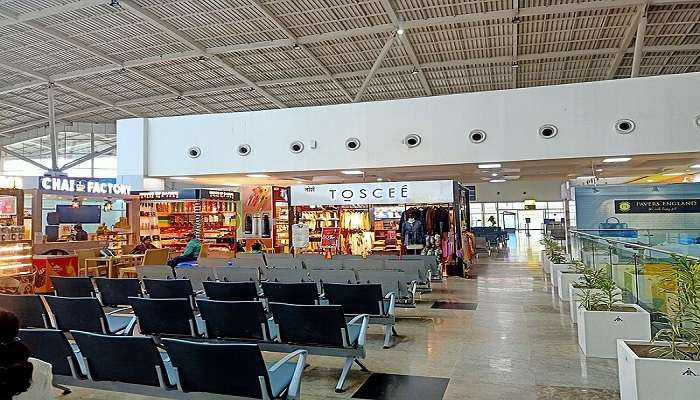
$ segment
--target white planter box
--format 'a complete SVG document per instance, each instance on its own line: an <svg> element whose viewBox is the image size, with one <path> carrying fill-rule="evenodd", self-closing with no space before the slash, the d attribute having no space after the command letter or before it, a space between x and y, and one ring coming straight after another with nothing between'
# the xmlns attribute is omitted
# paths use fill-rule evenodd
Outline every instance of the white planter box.
<svg viewBox="0 0 700 400"><path fill-rule="evenodd" d="M567 262L567 263L556 264L550 262L550 267L552 278L552 285L555 287L559 286L558 285L558 275L560 271L562 271L569 270L572 264Z"/></svg>
<svg viewBox="0 0 700 400"><path fill-rule="evenodd" d="M551 272L551 263L547 257L545 256L544 262L543 263L543 267L545 274L550 274Z"/></svg>
<svg viewBox="0 0 700 400"><path fill-rule="evenodd" d="M569 286L570 310L570 318L575 325L577 322L577 311L579 307L580 303L577 299L582 295L584 291L589 289L578 288L574 288L570 282ZM615 293L615 295L622 295L622 290L618 288ZM591 289L595 293L596 291L601 292L597 289Z"/></svg>
<svg viewBox="0 0 700 400"><path fill-rule="evenodd" d="M579 346L587 357L617 358L617 339L641 340L651 341L651 335L650 314L636 304L621 304L620 307L631 307L637 311L589 311L583 308L577 309L578 337Z"/></svg>
<svg viewBox="0 0 700 400"><path fill-rule="evenodd" d="M543 269L545 269L545 263L547 259L546 255L546 251L545 250L541 250L540 255L540 262L542 266Z"/></svg>
<svg viewBox="0 0 700 400"><path fill-rule="evenodd" d="M697 400L700 396L700 361L687 361L640 357L630 346L650 346L650 342L618 340L617 345L618 364L621 400L657 400L661 399L678 400Z"/></svg>
<svg viewBox="0 0 700 400"><path fill-rule="evenodd" d="M578 273L573 273L569 272L559 271L557 275L557 280L558 284L557 286L558 290L558 294L561 300L566 301L570 301L571 299L570 295L571 293L569 289L570 285L575 282L579 280L583 275Z"/></svg>

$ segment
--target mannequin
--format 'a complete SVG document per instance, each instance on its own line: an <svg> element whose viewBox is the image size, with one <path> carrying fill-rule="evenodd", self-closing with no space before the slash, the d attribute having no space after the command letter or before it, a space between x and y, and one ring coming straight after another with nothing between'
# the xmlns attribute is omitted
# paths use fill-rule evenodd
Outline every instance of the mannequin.
<svg viewBox="0 0 700 400"><path fill-rule="evenodd" d="M410 245L420 244L424 244L424 230L423 226L421 222L415 219L413 214L409 214L407 220L402 223L401 230L401 237L402 241L405 246Z"/></svg>

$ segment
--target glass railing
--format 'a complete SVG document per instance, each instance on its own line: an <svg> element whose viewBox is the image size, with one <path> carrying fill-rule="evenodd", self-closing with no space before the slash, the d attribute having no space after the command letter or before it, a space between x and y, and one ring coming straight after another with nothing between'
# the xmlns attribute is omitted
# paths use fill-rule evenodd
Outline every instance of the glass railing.
<svg viewBox="0 0 700 400"><path fill-rule="evenodd" d="M601 230L590 231L574 230L570 231L570 246L573 258L581 261L588 266L598 269L604 268L623 293L623 301L638 304L652 314L652 321L667 310L667 305L676 285L672 277L674 258L686 256L691 260L700 261L700 229L684 230L653 230L635 230L638 234L632 235L629 230Z"/></svg>

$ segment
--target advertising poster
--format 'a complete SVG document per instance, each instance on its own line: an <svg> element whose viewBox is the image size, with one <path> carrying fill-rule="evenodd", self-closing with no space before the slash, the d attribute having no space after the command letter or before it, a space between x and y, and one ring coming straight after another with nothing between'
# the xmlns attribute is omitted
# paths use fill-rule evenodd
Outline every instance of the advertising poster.
<svg viewBox="0 0 700 400"><path fill-rule="evenodd" d="M321 235L321 248L337 248L339 243L340 228L336 227L328 227L322 228Z"/></svg>

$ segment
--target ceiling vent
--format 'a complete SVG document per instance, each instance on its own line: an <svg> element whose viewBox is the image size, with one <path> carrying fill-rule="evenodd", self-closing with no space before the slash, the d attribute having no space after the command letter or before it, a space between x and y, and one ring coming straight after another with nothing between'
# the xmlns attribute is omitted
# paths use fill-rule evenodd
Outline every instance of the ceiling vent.
<svg viewBox="0 0 700 400"><path fill-rule="evenodd" d="M547 124L540 127L538 133L539 131L539 136L545 139L550 139L555 137L558 133L558 129L555 125L549 124Z"/></svg>
<svg viewBox="0 0 700 400"><path fill-rule="evenodd" d="M202 153L200 148L195 146L191 146L187 151L187 153L188 157L193 158L198 158L201 154Z"/></svg>
<svg viewBox="0 0 700 400"><path fill-rule="evenodd" d="M237 147L237 154L241 156L246 156L250 154L251 150L251 149L250 145L246 144L242 144Z"/></svg>
<svg viewBox="0 0 700 400"><path fill-rule="evenodd" d="M345 141L345 148L350 151L354 151L360 148L361 144L360 140L357 138L350 138Z"/></svg>
<svg viewBox="0 0 700 400"><path fill-rule="evenodd" d="M485 131L480 129L474 129L476 130L472 130L469 134L469 140L473 143L477 144L481 143L485 141L487 136Z"/></svg>

